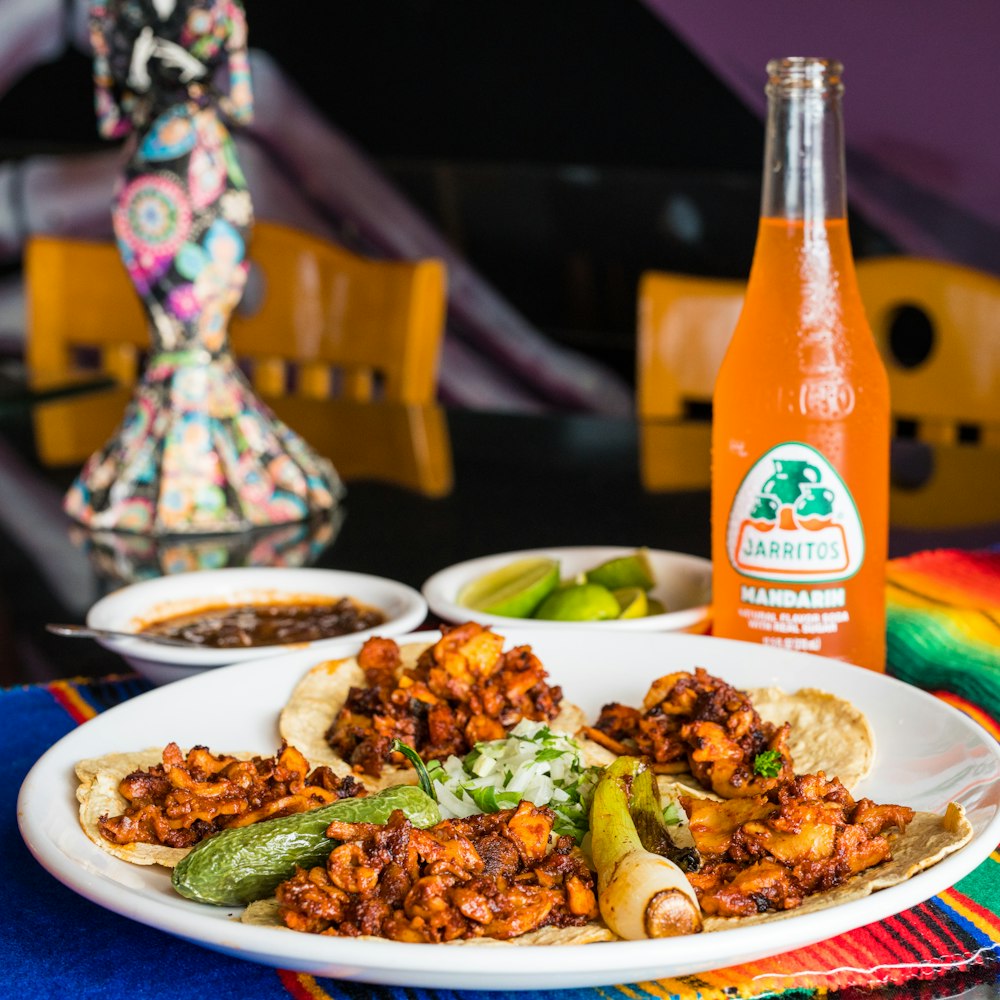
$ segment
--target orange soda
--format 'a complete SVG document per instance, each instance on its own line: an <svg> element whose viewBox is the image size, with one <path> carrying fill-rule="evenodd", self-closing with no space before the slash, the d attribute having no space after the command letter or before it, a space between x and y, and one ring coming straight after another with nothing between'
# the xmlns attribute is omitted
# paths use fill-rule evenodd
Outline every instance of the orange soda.
<svg viewBox="0 0 1000 1000"><path fill-rule="evenodd" d="M715 634L835 657L875 670L884 670L890 415L888 381L859 294L847 225L839 63L818 59L788 59L769 62L769 112L761 218L744 306L717 378L713 400L712 489L713 630Z"/></svg>

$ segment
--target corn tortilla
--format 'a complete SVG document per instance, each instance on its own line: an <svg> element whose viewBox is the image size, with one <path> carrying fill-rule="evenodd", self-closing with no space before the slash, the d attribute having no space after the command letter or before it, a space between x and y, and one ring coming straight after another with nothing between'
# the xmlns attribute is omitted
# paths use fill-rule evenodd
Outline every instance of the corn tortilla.
<svg viewBox="0 0 1000 1000"><path fill-rule="evenodd" d="M748 691L753 704L763 720L778 725L789 722L791 729L788 745L797 774L813 774L823 771L828 777L835 776L850 791L871 772L875 757L875 736L864 714L847 700L815 688L802 688L791 695L776 687Z"/></svg>
<svg viewBox="0 0 1000 1000"><path fill-rule="evenodd" d="M163 845L144 843L116 844L102 836L98 824L100 817L122 815L130 804L118 790L119 783L128 775L138 770L145 770L163 763L163 748L151 748L140 751L112 753L78 762L75 769L79 783L76 794L80 805L80 823L87 837L107 852L130 863L144 865L158 864L172 869L190 851L191 847L175 848ZM242 760L250 760L256 755L249 752L238 752L225 755Z"/></svg>
<svg viewBox="0 0 1000 1000"><path fill-rule="evenodd" d="M348 763L334 751L326 741L325 734L346 702L351 688L365 686L365 674L355 657L321 662L309 670L296 686L279 716L279 731L282 738L299 749L313 766L327 765L339 776L351 775L373 792L392 785L417 783L417 774L412 768L388 764L384 765L380 777L356 773ZM582 727L585 718L582 710L564 700L558 714L547 724L551 730L573 735ZM430 644L409 643L400 646L400 671L415 668L420 655Z"/></svg>

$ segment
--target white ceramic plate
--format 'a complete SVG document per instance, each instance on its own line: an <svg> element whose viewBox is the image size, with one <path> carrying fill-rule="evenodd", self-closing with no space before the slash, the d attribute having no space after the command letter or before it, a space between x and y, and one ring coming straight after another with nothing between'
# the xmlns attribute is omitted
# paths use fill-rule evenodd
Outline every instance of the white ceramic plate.
<svg viewBox="0 0 1000 1000"><path fill-rule="evenodd" d="M300 595L336 598L348 597L381 610L387 619L379 626L342 637L314 641L308 644L295 644L295 648L331 650L344 641L356 644L357 639L376 634L390 636L409 632L423 624L427 614L427 604L417 590L393 580L359 573L324 569L259 567L255 568L230 568L173 574L122 587L96 602L87 613L87 626L133 632L146 621L174 613L182 613L204 604L236 604ZM214 667L268 657L289 651L273 646L226 649L195 647L188 649L156 644L137 638L99 640L103 645L124 657L131 666L156 684L174 681Z"/></svg>
<svg viewBox="0 0 1000 1000"><path fill-rule="evenodd" d="M1000 745L971 720L931 695L882 675L808 654L769 650L764 646L690 635L521 629L505 632L508 645L530 643L567 697L581 705L592 719L608 700L638 704L651 681L665 672L700 665L740 687L778 684L789 690L816 685L846 697L867 713L878 739L874 771L856 791L876 799L940 813L951 799L965 805L976 837L956 854L902 884L828 910L738 929L653 942L620 942L560 947L458 947L333 938L233 923L238 910L198 905L173 893L165 868L132 866L103 852L86 838L78 824L73 767L77 760L106 752L160 746L173 739L183 746L201 743L216 751L249 750L271 754L278 747L276 716L297 680L318 658L314 649L212 671L150 692L107 711L63 738L38 761L24 781L17 806L22 836L39 862L67 886L110 910L221 952L294 971L359 981L432 988L554 989L636 982L718 968L803 946L906 909L954 884L990 854L1000 839ZM236 684L240 691L240 711L228 711ZM434 640L438 635L427 632L408 638Z"/></svg>
<svg viewBox="0 0 1000 1000"><path fill-rule="evenodd" d="M636 547L592 546L588 547L561 547L516 551L468 560L439 571L425 581L421 590L432 612L447 621L458 623L470 620L496 626L500 630L526 626L557 629L578 628L581 623L512 618L479 612L457 603L459 594L465 585L486 573L523 558L544 557L558 559L563 580L595 567L607 560L636 552ZM703 631L710 615L711 587L711 564L709 560L687 554L647 548L647 554L656 582L650 593L668 609L667 613L632 619L585 622L587 629L610 629L614 631Z"/></svg>

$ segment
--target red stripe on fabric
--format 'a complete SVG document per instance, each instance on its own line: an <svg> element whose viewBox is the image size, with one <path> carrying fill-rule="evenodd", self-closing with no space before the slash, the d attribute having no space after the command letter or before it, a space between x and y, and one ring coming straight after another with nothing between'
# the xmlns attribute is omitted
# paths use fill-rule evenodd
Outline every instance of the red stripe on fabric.
<svg viewBox="0 0 1000 1000"><path fill-rule="evenodd" d="M278 970L278 976L280 981L288 994L296 1000L315 1000L314 994L307 989L302 983L299 978L299 974L288 970Z"/></svg>
<svg viewBox="0 0 1000 1000"><path fill-rule="evenodd" d="M861 928L792 952L795 970L812 969L818 973L818 977L809 977L811 985L819 985L831 976L838 985L856 984L862 982L852 970L869 968L878 962L872 940L865 928Z"/></svg>
<svg viewBox="0 0 1000 1000"><path fill-rule="evenodd" d="M926 920L932 921L946 936L951 943L954 951L961 952L967 951L970 947L968 939L960 936L959 930L937 906L924 903L920 908L922 917Z"/></svg>
<svg viewBox="0 0 1000 1000"><path fill-rule="evenodd" d="M843 935L817 943L806 950L809 960L809 967L825 970L833 970L848 966L864 965L870 950L857 933Z"/></svg>
<svg viewBox="0 0 1000 1000"><path fill-rule="evenodd" d="M896 915L883 922L896 933L898 941L904 942L912 951L913 956L920 961L935 960L943 954L950 954L950 946L935 933L933 933L930 925L921 919L920 915L911 910L905 915Z"/></svg>
<svg viewBox="0 0 1000 1000"><path fill-rule="evenodd" d="M940 959L954 954L956 949L964 952L966 947L949 933L944 938L939 934L935 922L931 919L926 907L922 906L891 918L893 923L907 930L910 935L915 936L917 941L933 949L931 957Z"/></svg>
<svg viewBox="0 0 1000 1000"><path fill-rule="evenodd" d="M883 921L843 935L842 939L862 949L850 962L841 962L838 986L850 985L863 986L878 984L899 984L934 974L930 971L941 957L948 957L951 953L945 948L943 956L923 946L920 941L898 917L891 917ZM859 977L858 970L867 970L867 976ZM958 955L953 957L962 957L963 948Z"/></svg>
<svg viewBox="0 0 1000 1000"><path fill-rule="evenodd" d="M870 926L868 930L879 943L883 951L880 957L880 964L896 964L913 959L924 960L932 956L931 949L921 949L919 942L914 943L911 935L905 927L901 927L898 920L893 916L881 922ZM909 954L900 955L901 947L910 948Z"/></svg>
<svg viewBox="0 0 1000 1000"><path fill-rule="evenodd" d="M861 928L817 943L795 952L796 959L806 968L832 970L848 967L866 967L873 952L873 944L865 929Z"/></svg>
<svg viewBox="0 0 1000 1000"><path fill-rule="evenodd" d="M46 686L53 697L74 721L78 725L93 717L94 712L87 712L80 701L76 698L72 689L63 683L56 682Z"/></svg>
<svg viewBox="0 0 1000 1000"><path fill-rule="evenodd" d="M921 589L917 577L929 582L933 593L934 584L943 585L957 592L982 597L987 605L995 605L1000 598L1000 561L996 553L969 552L960 550L934 550L895 560L889 563L889 581L896 577L906 581L916 589Z"/></svg>
<svg viewBox="0 0 1000 1000"><path fill-rule="evenodd" d="M843 935L838 940L850 944L850 954L852 958L852 964L861 965L877 965L896 958L892 946L894 940L890 938L890 944L886 945L886 936L879 924L873 924Z"/></svg>

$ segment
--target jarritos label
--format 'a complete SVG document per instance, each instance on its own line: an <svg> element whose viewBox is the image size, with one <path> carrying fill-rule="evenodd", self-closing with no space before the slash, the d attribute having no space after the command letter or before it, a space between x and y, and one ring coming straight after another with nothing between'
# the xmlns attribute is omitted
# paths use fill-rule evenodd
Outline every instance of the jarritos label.
<svg viewBox="0 0 1000 1000"><path fill-rule="evenodd" d="M798 442L784 442L771 449L758 460L745 477L732 503L727 530L727 553L733 568L750 578L783 583L822 583L848 579L858 571L864 559L864 533L851 493L832 465L814 447Z"/></svg>

